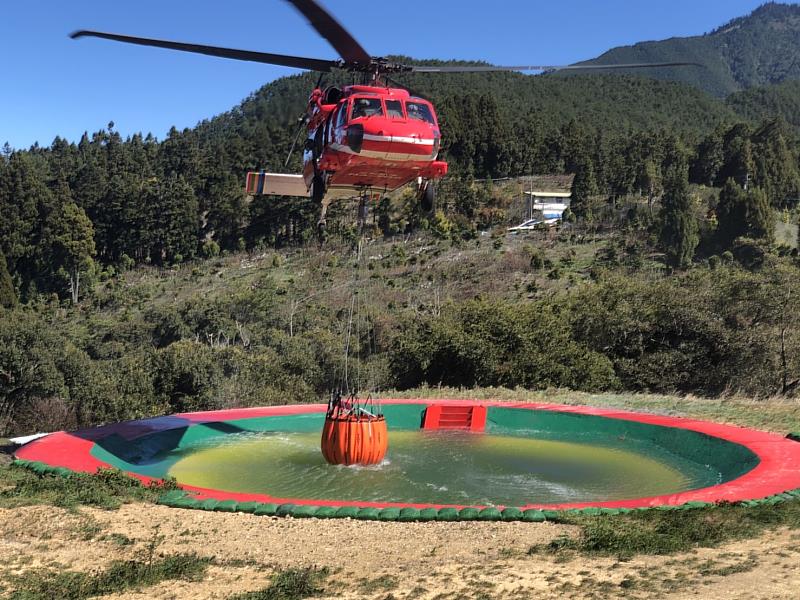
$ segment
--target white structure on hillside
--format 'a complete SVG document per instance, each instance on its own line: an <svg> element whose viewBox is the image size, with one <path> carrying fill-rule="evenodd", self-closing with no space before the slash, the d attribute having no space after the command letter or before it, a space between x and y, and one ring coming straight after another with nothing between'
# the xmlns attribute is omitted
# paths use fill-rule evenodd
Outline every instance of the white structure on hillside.
<svg viewBox="0 0 800 600"><path fill-rule="evenodd" d="M507 230L511 232L527 231L543 225L549 227L560 223L564 211L568 208L572 193L563 191L524 191L527 198L527 217L524 222Z"/></svg>

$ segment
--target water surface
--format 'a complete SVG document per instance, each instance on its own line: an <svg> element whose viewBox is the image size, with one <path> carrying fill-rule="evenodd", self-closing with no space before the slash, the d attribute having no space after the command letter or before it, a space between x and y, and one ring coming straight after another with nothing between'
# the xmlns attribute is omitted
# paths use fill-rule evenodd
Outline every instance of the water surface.
<svg viewBox="0 0 800 600"><path fill-rule="evenodd" d="M324 460L319 450L320 433L252 432L224 435L177 451L181 456L169 471L180 483L229 491L269 494L273 497L362 501L520 506L525 504L616 500L675 493L719 482L720 474L708 466L682 459L659 447L632 440L612 439L599 444L578 443L509 436L436 431L395 431L390 431L388 452L382 464L369 467L330 466Z"/></svg>

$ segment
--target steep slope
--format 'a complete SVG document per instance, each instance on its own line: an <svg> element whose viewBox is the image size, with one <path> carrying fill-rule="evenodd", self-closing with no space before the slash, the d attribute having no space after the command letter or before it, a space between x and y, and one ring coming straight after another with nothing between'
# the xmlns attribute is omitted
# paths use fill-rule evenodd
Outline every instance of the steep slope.
<svg viewBox="0 0 800 600"><path fill-rule="evenodd" d="M759 121L767 118L782 117L793 129L800 130L800 81L787 81L780 84L749 89L730 95L726 102L731 109L743 118L752 121Z"/></svg>
<svg viewBox="0 0 800 600"><path fill-rule="evenodd" d="M792 4L766 3L747 16L738 18L707 34L700 36L643 42L634 45L615 48L587 63L592 64L661 61L694 61L702 64L704 68L679 68L639 71L644 75L660 79L687 83L720 98L744 89L778 83L791 79L800 79L800 5Z"/></svg>
<svg viewBox="0 0 800 600"><path fill-rule="evenodd" d="M446 101L472 96L490 95L496 103L502 120L508 123L537 123L547 130L557 129L575 118L588 128L610 134L631 130L651 130L666 128L682 133L707 131L720 122L736 119L735 113L722 102L698 90L684 84L623 75L578 75L570 78L501 73L480 74L421 74L413 76L397 76L400 82L429 97L444 111ZM265 141L274 137L276 127L292 132L296 119L304 109L308 94L315 82L316 75L304 74L279 79L262 87L232 110L200 124L196 132L203 138L223 136L234 133L246 139ZM346 83L341 75L338 83Z"/></svg>

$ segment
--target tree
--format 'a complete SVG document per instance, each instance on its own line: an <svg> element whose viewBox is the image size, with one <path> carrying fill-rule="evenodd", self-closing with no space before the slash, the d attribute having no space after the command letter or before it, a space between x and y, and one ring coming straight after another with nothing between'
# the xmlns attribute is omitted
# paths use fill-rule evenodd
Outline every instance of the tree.
<svg viewBox="0 0 800 600"><path fill-rule="evenodd" d="M63 340L53 332L51 326L36 316L20 310L13 318L0 319L0 434L12 422L19 412L35 401L55 397L64 397L66 390L63 377L57 366L58 358L63 351Z"/></svg>
<svg viewBox="0 0 800 600"><path fill-rule="evenodd" d="M640 172L639 181L642 189L646 192L648 201L648 211L652 217L652 206L654 198L658 196L662 190L662 176L660 166L656 164L654 160L648 159L644 161L642 172Z"/></svg>
<svg viewBox="0 0 800 600"><path fill-rule="evenodd" d="M710 186L714 185L725 160L722 131L718 127L701 142L697 151L697 156L692 169L692 177L695 182Z"/></svg>
<svg viewBox="0 0 800 600"><path fill-rule="evenodd" d="M5 257L0 250L0 307L7 308L14 308L17 303L17 298L13 283L7 267Z"/></svg>
<svg viewBox="0 0 800 600"><path fill-rule="evenodd" d="M69 282L70 297L73 304L77 304L79 299L81 280L81 274L91 270L93 263L92 257L95 253L92 224L82 209L70 201L61 207L60 224L59 233L55 239L55 248L54 257L61 257Z"/></svg>
<svg viewBox="0 0 800 600"><path fill-rule="evenodd" d="M747 231L747 235L755 239L761 239L771 244L774 240L774 230L775 226L774 215L769 202L768 197L765 191L757 187L753 187L748 190L747 199L748 200Z"/></svg>
<svg viewBox="0 0 800 600"><path fill-rule="evenodd" d="M764 123L753 135L753 145L754 167L753 183L763 189L766 194L769 204L777 208L795 208L800 198L800 175L798 171L796 154L790 150L786 140L785 125L779 120L775 119Z"/></svg>
<svg viewBox="0 0 800 600"><path fill-rule="evenodd" d="M32 154L14 153L10 158L8 165L0 171L0 233L0 250L5 256L10 271L21 278L23 292L31 282L39 276L40 264L41 238L46 234L43 230L45 217L52 209L52 195L44 182L46 170L42 160Z"/></svg>
<svg viewBox="0 0 800 600"><path fill-rule="evenodd" d="M771 244L774 234L774 218L765 193L760 188L752 188L746 192L732 179L728 179L720 194L717 209L717 217L718 223L717 236L718 242L722 248L729 248L738 237L746 237L765 241Z"/></svg>
<svg viewBox="0 0 800 600"><path fill-rule="evenodd" d="M571 200L570 205L572 212L578 217L592 222L596 208L593 197L597 195L598 191L592 162L587 156L583 156L576 159L576 170L571 189Z"/></svg>
<svg viewBox="0 0 800 600"><path fill-rule="evenodd" d="M193 190L183 177L174 173L163 180L148 181L145 191L146 208L151 226L144 233L148 233L147 254L156 265L166 262L180 262L185 259L193 257L197 249L199 228L198 203Z"/></svg>
<svg viewBox="0 0 800 600"><path fill-rule="evenodd" d="M662 216L663 222L660 234L660 244L667 256L668 264L680 268L686 268L691 264L695 250L699 242L698 229L698 223L692 211L691 200L688 188L687 170L685 166L679 165L670 169L665 185L665 189L662 204Z"/></svg>
<svg viewBox="0 0 800 600"><path fill-rule="evenodd" d="M60 269L65 273L69 281L69 290L72 303L77 305L79 298L81 275L91 269L93 263L92 258L95 254L94 231L92 223L83 210L72 201L69 187L65 179L61 178L58 185L56 193L60 206L50 215L51 222L49 228L52 234L50 252L51 268Z"/></svg>
<svg viewBox="0 0 800 600"><path fill-rule="evenodd" d="M725 181L730 178L734 179L740 186L745 186L753 174L755 167L753 159L753 150L750 137L752 132L747 124L737 124L726 133L723 140L723 146L724 162L717 176L717 181Z"/></svg>

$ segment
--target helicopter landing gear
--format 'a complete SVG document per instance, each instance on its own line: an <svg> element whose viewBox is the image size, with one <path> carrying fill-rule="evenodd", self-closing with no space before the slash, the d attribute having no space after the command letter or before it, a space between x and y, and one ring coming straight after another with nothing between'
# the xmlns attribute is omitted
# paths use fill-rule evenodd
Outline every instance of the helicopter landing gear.
<svg viewBox="0 0 800 600"><path fill-rule="evenodd" d="M321 174L315 174L312 180L311 189L311 198L315 203L322 204L325 195L326 189L325 182Z"/></svg>
<svg viewBox="0 0 800 600"><path fill-rule="evenodd" d="M320 205L320 214L317 226L317 236L319 245L322 246L326 238L326 215L330 200L325 198L326 194L326 187L324 178L321 173L317 173L313 176L310 192L311 198L314 203Z"/></svg>
<svg viewBox="0 0 800 600"><path fill-rule="evenodd" d="M421 209L426 213L432 213L435 209L435 189L431 181L424 181L421 186L419 198Z"/></svg>

